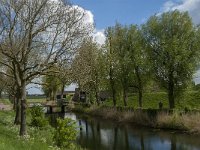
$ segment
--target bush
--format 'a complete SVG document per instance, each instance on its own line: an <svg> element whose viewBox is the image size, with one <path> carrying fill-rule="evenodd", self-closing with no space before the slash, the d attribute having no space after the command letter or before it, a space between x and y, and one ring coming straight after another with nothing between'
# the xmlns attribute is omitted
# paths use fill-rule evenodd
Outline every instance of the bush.
<svg viewBox="0 0 200 150"><path fill-rule="evenodd" d="M39 128L44 127L48 125L48 122L44 115L44 113L41 107L37 106L33 106L30 110L31 118L31 124L29 125L36 127L41 127Z"/></svg>
<svg viewBox="0 0 200 150"><path fill-rule="evenodd" d="M59 147L63 147L68 148L70 149L73 145L73 143L76 139L77 135L76 124L76 122L69 118L61 119L58 118L57 121L57 127L54 133L54 138L53 136L55 144Z"/></svg>

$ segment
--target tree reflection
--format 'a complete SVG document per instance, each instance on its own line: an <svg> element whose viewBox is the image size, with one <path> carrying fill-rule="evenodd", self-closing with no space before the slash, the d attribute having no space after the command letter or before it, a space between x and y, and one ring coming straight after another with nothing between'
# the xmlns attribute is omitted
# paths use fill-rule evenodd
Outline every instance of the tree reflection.
<svg viewBox="0 0 200 150"><path fill-rule="evenodd" d="M114 144L113 142L114 146L113 144L113 150L116 150L117 146L118 132L118 128L117 125L114 129Z"/></svg>

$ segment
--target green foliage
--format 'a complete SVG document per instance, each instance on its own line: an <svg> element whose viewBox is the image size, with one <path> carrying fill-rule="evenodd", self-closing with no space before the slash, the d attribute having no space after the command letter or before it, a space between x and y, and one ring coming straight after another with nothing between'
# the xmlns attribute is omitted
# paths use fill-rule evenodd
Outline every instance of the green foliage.
<svg viewBox="0 0 200 150"><path fill-rule="evenodd" d="M150 70L149 63L147 60L147 53L146 53L144 40L140 30L136 25L124 26L121 25L117 23L114 27L109 27L106 31L107 40L106 44L107 50L107 76L109 76L110 84L110 88L114 93L114 89L115 91L119 91L123 94L117 96L123 96L124 101L124 105L126 105L126 101L127 93L130 87L132 87L139 93L140 93L139 101L141 108L142 106L142 98L143 88L147 81L147 78L149 74Z"/></svg>
<svg viewBox="0 0 200 150"><path fill-rule="evenodd" d="M42 79L43 84L42 89L46 96L50 98L50 100L55 100L56 94L59 89L60 89L60 85L61 85L60 81L56 75L55 74L53 75L49 74L49 75L44 76Z"/></svg>
<svg viewBox="0 0 200 150"><path fill-rule="evenodd" d="M194 90L199 91L200 91L200 84L198 84L194 86Z"/></svg>
<svg viewBox="0 0 200 150"><path fill-rule="evenodd" d="M174 97L180 93L182 89L186 87L191 80L193 75L196 70L197 65L199 57L199 40L197 37L196 29L193 24L192 21L187 12L180 12L176 10L175 11L163 13L162 15L156 15L151 17L143 27L142 32L143 30L143 35L146 40L148 47L148 54L151 61L155 77L164 88L168 91L170 106L172 109L174 106Z"/></svg>
<svg viewBox="0 0 200 150"><path fill-rule="evenodd" d="M38 106L34 106L30 109L31 119L31 124L30 122L31 126L37 127L41 127L39 128L44 127L48 125L48 120L44 117L44 113L42 109L43 108Z"/></svg>
<svg viewBox="0 0 200 150"><path fill-rule="evenodd" d="M46 126L45 128L40 128L29 126L27 126L28 133L29 134L24 137L23 138L18 136L19 128L19 127L13 124L14 112L12 111L0 111L0 150L57 150L59 149L57 146L53 145L54 141L53 136L54 131L55 133L55 129L54 128L50 126ZM83 149L79 146L75 144L73 144L70 148L70 150L80 150ZM27 120L29 125L30 116L28 115L27 115Z"/></svg>
<svg viewBox="0 0 200 150"><path fill-rule="evenodd" d="M57 125L56 129L54 133L54 140L55 144L59 147L71 148L73 144L73 143L76 139L77 135L76 124L76 122L69 118L64 118L66 119L57 119Z"/></svg>
<svg viewBox="0 0 200 150"><path fill-rule="evenodd" d="M102 49L90 38L89 39L85 39L81 46L78 50L78 52L74 60L73 61L72 66L73 80L77 82L79 86L80 89L87 92L89 96L88 97L89 101L91 102L95 99L93 98L96 92L97 94L99 90L102 85L103 85L102 82L105 77L104 71L105 69L105 65L103 53Z"/></svg>

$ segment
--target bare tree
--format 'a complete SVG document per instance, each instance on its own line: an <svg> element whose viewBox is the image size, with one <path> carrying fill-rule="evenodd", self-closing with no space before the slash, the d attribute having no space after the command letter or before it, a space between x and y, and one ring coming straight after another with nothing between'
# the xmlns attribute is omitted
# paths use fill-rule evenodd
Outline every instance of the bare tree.
<svg viewBox="0 0 200 150"><path fill-rule="evenodd" d="M69 55L77 48L83 37L89 33L90 26L89 28L85 23L84 25L84 20L85 12L77 7L71 5L67 2L47 0L0 0L0 54L3 58L0 62L4 66L1 69L1 73L6 75L16 80L16 83L19 90L20 99L21 103L21 116L20 135L22 136L26 134L26 85L33 79L45 73L56 63L58 59L62 59L62 55ZM10 69L12 73L10 74L6 73L4 70L5 67Z"/></svg>

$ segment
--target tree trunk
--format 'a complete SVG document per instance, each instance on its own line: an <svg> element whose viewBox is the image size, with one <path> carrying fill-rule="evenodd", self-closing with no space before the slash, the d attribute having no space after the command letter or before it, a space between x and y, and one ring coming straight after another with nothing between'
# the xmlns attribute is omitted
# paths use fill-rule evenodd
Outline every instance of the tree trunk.
<svg viewBox="0 0 200 150"><path fill-rule="evenodd" d="M112 93L113 105L116 106L116 92L114 86L112 86Z"/></svg>
<svg viewBox="0 0 200 150"><path fill-rule="evenodd" d="M61 99L63 99L64 92L65 86L65 84L62 84L61 95Z"/></svg>
<svg viewBox="0 0 200 150"><path fill-rule="evenodd" d="M99 107L100 103L99 98L97 90L96 89L95 95L97 104Z"/></svg>
<svg viewBox="0 0 200 150"><path fill-rule="evenodd" d="M110 82L112 93L113 105L116 106L116 93L115 86L114 83L115 85L114 80L112 74L112 70L110 67Z"/></svg>
<svg viewBox="0 0 200 150"><path fill-rule="evenodd" d="M125 88L123 90L123 96L124 106L127 106L127 92Z"/></svg>
<svg viewBox="0 0 200 150"><path fill-rule="evenodd" d="M142 100L143 96L142 89L139 88L138 90L139 98L139 107L142 108Z"/></svg>
<svg viewBox="0 0 200 150"><path fill-rule="evenodd" d="M141 77L139 72L139 68L138 65L135 69L138 82L138 88L139 102L139 107L142 108L142 101L143 93L143 89Z"/></svg>
<svg viewBox="0 0 200 150"><path fill-rule="evenodd" d="M21 121L21 111L20 96L20 89L18 88L16 88L16 92L14 96L14 102L16 106L15 107L16 112L15 117L14 124L19 125Z"/></svg>
<svg viewBox="0 0 200 150"><path fill-rule="evenodd" d="M23 136L27 134L26 127L26 83L24 80L22 83L20 96L21 98L21 117L20 132L20 136Z"/></svg>
<svg viewBox="0 0 200 150"><path fill-rule="evenodd" d="M16 109L17 105L17 99L15 95L13 98L13 99L12 101L10 96L9 95L9 99L12 103L13 100L13 110L16 111L17 107Z"/></svg>
<svg viewBox="0 0 200 150"><path fill-rule="evenodd" d="M175 99L174 94L174 84L172 79L170 79L168 85L168 97L169 105L170 109L171 109L175 108L175 104L174 99Z"/></svg>
<svg viewBox="0 0 200 150"><path fill-rule="evenodd" d="M2 99L2 92L4 91L0 90L0 99Z"/></svg>
<svg viewBox="0 0 200 150"><path fill-rule="evenodd" d="M16 97L16 111L14 124L19 125L21 121L21 109L20 104L21 106L20 101L18 97Z"/></svg>
<svg viewBox="0 0 200 150"><path fill-rule="evenodd" d="M52 94L53 101L57 100L56 99L56 92L58 91L53 91Z"/></svg>
<svg viewBox="0 0 200 150"><path fill-rule="evenodd" d="M113 105L116 106L116 93L115 86L115 82L113 76L114 78L114 71L112 63L114 62L113 59L113 54L112 43L112 39L113 38L109 37L109 41L110 47L109 56L110 54L111 58L109 66L109 72L110 82L112 93Z"/></svg>

